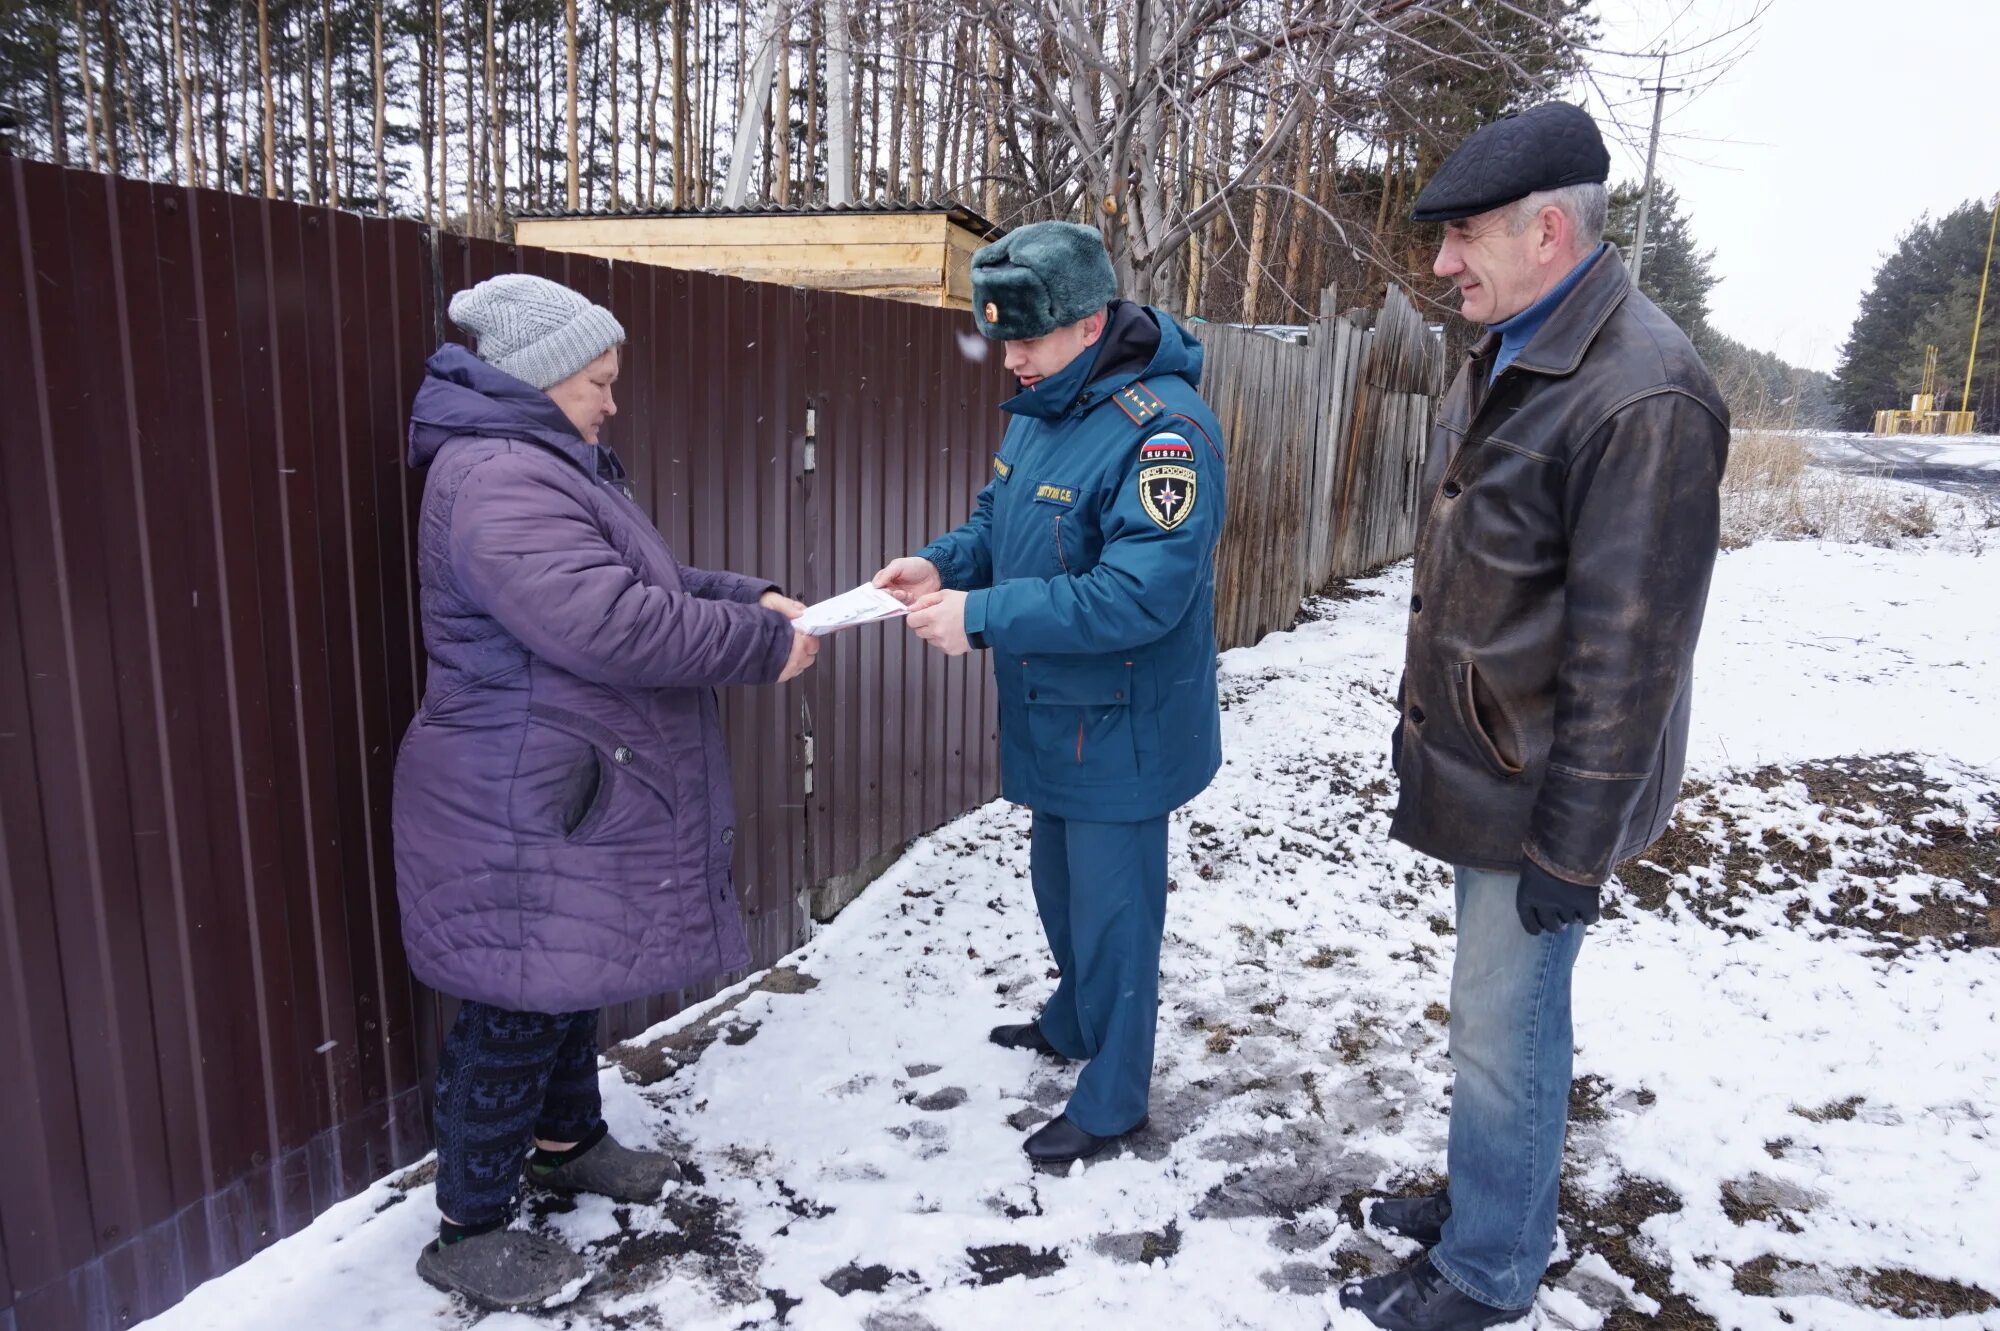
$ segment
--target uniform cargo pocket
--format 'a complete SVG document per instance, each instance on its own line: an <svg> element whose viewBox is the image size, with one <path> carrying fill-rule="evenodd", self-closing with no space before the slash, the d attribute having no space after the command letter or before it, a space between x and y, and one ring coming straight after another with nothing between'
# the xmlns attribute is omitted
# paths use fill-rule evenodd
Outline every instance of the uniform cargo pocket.
<svg viewBox="0 0 2000 1331"><path fill-rule="evenodd" d="M1039 772L1047 779L1065 782L1097 780L1122 781L1136 778L1139 769L1131 706L1133 666L1123 661L1108 663L1096 659L1071 663L1026 662L1023 671L1029 730Z"/></svg>
<svg viewBox="0 0 2000 1331"><path fill-rule="evenodd" d="M1458 718L1479 756L1496 775L1510 779L1523 770L1524 746L1520 730L1496 695L1491 692L1472 661L1458 662L1454 668L1453 702Z"/></svg>

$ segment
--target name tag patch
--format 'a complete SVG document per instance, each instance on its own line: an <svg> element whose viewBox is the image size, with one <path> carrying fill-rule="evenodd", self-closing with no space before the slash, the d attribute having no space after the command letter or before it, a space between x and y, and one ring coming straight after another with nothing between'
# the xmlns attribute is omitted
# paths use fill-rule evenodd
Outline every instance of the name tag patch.
<svg viewBox="0 0 2000 1331"><path fill-rule="evenodd" d="M1011 478L1012 465L997 455L993 459L993 470L997 479L1004 482Z"/></svg>
<svg viewBox="0 0 2000 1331"><path fill-rule="evenodd" d="M1043 484L1038 487L1035 497L1037 501L1069 506L1075 503L1075 492L1073 488L1047 484Z"/></svg>
<svg viewBox="0 0 2000 1331"><path fill-rule="evenodd" d="M1176 464L1161 464L1142 468L1138 475L1139 496L1142 509L1161 529L1170 531L1183 524L1194 509L1197 496L1198 473L1192 467Z"/></svg>

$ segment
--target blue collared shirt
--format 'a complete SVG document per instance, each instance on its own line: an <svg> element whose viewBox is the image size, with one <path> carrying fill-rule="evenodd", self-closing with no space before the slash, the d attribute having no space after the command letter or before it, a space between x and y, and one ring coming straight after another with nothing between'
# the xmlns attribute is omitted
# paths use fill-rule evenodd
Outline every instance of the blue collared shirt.
<svg viewBox="0 0 2000 1331"><path fill-rule="evenodd" d="M1591 254L1578 264L1550 291L1529 307L1506 320L1490 326L1502 338L1489 377L1489 385L1510 364L1515 360L1554 311L1608 247L1608 242L1602 242Z"/></svg>

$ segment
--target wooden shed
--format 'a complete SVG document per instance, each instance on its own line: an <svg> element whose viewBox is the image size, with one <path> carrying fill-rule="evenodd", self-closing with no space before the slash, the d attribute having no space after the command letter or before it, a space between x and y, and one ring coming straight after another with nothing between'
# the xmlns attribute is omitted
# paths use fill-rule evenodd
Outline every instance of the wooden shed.
<svg viewBox="0 0 2000 1331"><path fill-rule="evenodd" d="M674 212L521 216L514 222L516 243L619 260L720 273L760 281L854 293L970 311L970 255L1005 230L956 203L943 202L799 210L772 207Z"/></svg>

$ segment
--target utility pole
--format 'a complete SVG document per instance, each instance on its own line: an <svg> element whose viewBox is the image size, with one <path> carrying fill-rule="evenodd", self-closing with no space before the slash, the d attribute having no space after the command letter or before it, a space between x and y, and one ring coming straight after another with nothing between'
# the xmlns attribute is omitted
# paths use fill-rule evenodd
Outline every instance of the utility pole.
<svg viewBox="0 0 2000 1331"><path fill-rule="evenodd" d="M1664 83L1666 55L1661 53L1659 73L1655 86L1641 88L1655 93L1656 99L1651 131L1644 184L1637 221L1631 267L1633 284L1637 286L1641 277L1645 255L1645 243L1649 211L1655 184L1655 165L1663 113L1664 98L1668 93L1682 90L1679 86L1667 87Z"/></svg>
<svg viewBox="0 0 2000 1331"><path fill-rule="evenodd" d="M1984 309L1992 266L1996 235L2000 235L2000 194L1996 194L1992 217L1989 223L1989 237L1971 337L1971 342L1961 399L1961 413L1971 412L1970 396Z"/></svg>

